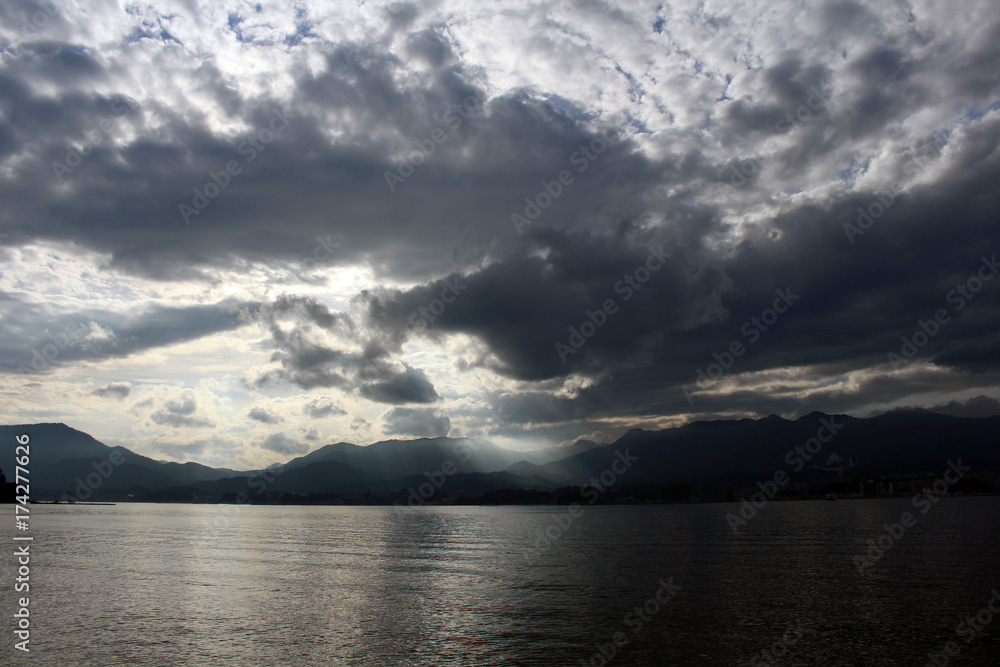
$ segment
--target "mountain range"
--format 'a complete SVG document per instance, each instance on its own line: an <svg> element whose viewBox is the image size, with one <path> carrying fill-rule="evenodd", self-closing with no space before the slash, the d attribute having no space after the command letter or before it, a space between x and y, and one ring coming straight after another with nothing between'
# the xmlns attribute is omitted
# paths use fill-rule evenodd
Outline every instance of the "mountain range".
<svg viewBox="0 0 1000 667"><path fill-rule="evenodd" d="M982 469L1000 466L1000 417L962 418L920 410L905 410L868 418L813 413L791 421L773 415L762 419L704 421L659 431L631 430L609 445L581 439L570 446L526 452L511 451L484 440L446 437L383 441L364 446L344 442L334 443L265 470L235 470L195 464L158 461L121 447L109 447L87 434L60 423L0 426L3 457L0 466L11 480L14 476L15 435L30 434L31 499L144 499L211 500L253 489L274 494L320 495L389 494L433 487L435 491L495 492L504 489L552 490L610 478L616 486L710 483L738 485L771 478L776 471L785 470L797 482L851 477L940 472L949 460L962 459L965 464Z"/></svg>

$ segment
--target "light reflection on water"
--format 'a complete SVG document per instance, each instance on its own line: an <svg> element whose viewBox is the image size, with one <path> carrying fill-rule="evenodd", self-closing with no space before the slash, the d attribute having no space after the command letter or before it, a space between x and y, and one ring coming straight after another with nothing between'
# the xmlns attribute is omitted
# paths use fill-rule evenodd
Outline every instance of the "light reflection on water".
<svg viewBox="0 0 1000 667"><path fill-rule="evenodd" d="M771 503L736 536L724 522L730 504L586 508L548 549L526 558L541 535L567 512L561 507L239 507L228 521L217 521L223 508L203 505L32 506L32 652L17 661L49 665L582 665L618 631L628 638L609 665L744 665L796 627L801 633L773 665L922 665L954 635L957 624L986 605L991 589L1000 587L1000 498L951 498L942 500L862 577L851 561L911 504L905 500ZM962 645L961 665L995 665L1000 651L1000 618L972 643ZM656 594L660 579L670 578L683 588L635 633L625 617ZM0 561L5 583L13 579L13 558ZM0 648L5 663L14 653L9 637ZM5 585L3 610L13 610L12 594Z"/></svg>

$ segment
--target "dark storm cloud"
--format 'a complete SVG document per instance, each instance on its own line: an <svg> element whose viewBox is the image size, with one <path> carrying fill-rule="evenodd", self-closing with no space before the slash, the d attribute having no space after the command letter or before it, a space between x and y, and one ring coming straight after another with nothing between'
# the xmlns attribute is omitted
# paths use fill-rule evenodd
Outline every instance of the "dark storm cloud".
<svg viewBox="0 0 1000 667"><path fill-rule="evenodd" d="M737 100L725 106L726 131L733 132L729 140L745 140L748 133L753 132L766 136L779 133L791 126L788 122L781 123L782 119L812 98L820 97L829 86L830 72L826 67L818 65L808 65L799 53L786 53L783 60L777 65L760 70L757 74L765 80L772 99L765 103L747 99ZM812 115L824 115L829 112L817 103Z"/></svg>
<svg viewBox="0 0 1000 667"><path fill-rule="evenodd" d="M984 283L971 300L954 291L978 275L981 266L999 252L994 231L997 207L986 194L1000 173L1000 154L978 150L979 141L969 143L954 156L965 168L946 183L897 196L876 224L851 244L843 228L876 201L876 193L838 197L821 206L802 207L776 217L771 224L750 231L728 257L689 256L682 246L627 304L610 286L640 263L642 249L602 237L538 234L537 245L549 254L543 259L529 249L472 275L449 277L468 287L429 324L426 332L464 332L481 338L500 362L481 361L500 372L524 379L546 379L577 371L598 378L613 371L613 377L580 392L572 401L530 393L520 405L510 399L504 406L520 421L576 420L582 415L648 414L735 409L788 413L806 410L817 401L790 389L786 396L751 391L699 397L691 407L681 389L738 340L748 349L733 365L734 374L785 367L820 365L828 375L888 363L888 352L899 352L903 341L943 307L952 317L914 358L963 371L991 372L973 381L986 386L997 373L995 314L1000 303L1000 281ZM370 305L372 321L403 335L420 335L411 318L440 294L445 280L410 290L372 295ZM856 408L921 387L913 377L871 380L849 395L821 395L824 404ZM579 326L606 296L617 298L620 308L564 365L552 347L568 339L567 326ZM775 301L775 290L788 290L798 298L773 326L758 331L752 344L742 329ZM981 130L982 139L995 146L999 122ZM971 380L966 376L953 382L955 390ZM933 392L938 377L923 385Z"/></svg>
<svg viewBox="0 0 1000 667"><path fill-rule="evenodd" d="M216 304L181 307L168 307L157 304L132 312L121 313L102 310L51 313L47 307L28 302L8 293L2 297L7 315L0 324L3 342L0 346L0 371L40 372L62 363L76 361L97 361L110 358L121 358L142 351L193 340L238 328L244 324L241 313L249 313L258 308L256 304L226 300Z"/></svg>
<svg viewBox="0 0 1000 667"><path fill-rule="evenodd" d="M281 365L280 369L270 371L253 381L258 388L279 382L287 382L306 388L344 386L348 385L348 378L344 373L350 365L360 365L358 356L329 346L324 339L324 333L338 334L343 338L353 338L357 330L349 315L335 313L312 298L282 295L272 303L262 307L259 314L261 322L268 328L271 335L271 344L275 349L271 359ZM291 326L287 329L282 325L291 320Z"/></svg>
<svg viewBox="0 0 1000 667"><path fill-rule="evenodd" d="M284 418L279 415L274 414L270 412L265 408L255 406L249 410L247 416L253 420L265 424L275 424L284 422Z"/></svg>
<svg viewBox="0 0 1000 667"><path fill-rule="evenodd" d="M422 332L468 332L480 337L503 362L492 369L515 378L537 380L565 375L577 370L598 370L646 353L649 342L666 328L689 329L706 320L723 315L712 307L725 285L724 277L712 266L698 266L698 258L678 255L657 239L638 247L625 239L551 231L538 233L519 249L523 252L469 276L454 276L405 292L374 294L370 303L373 320L406 336ZM616 303L603 318L606 322L584 349L561 358L554 345L567 342L571 329L588 320L587 312L600 311L608 299ZM428 308L452 284L462 289L437 317ZM640 284L634 276L638 270L646 280Z"/></svg>
<svg viewBox="0 0 1000 667"><path fill-rule="evenodd" d="M402 62L373 46L331 49L324 71L300 76L293 100L302 110L337 110L357 120L350 135L332 142L315 112L304 113L274 100L240 98L209 64L194 73L201 92L215 97L224 108L241 115L249 130L234 136L217 136L196 119L150 102L111 107L117 96L101 97L72 89L45 96L25 85L18 62L0 78L0 105L12 120L8 143L21 159L11 178L0 181L0 193L10 207L9 244L19 245L35 239L69 240L112 255L112 265L159 279L207 278L206 269L238 266L244 260L298 264L309 258L319 236L342 244L330 267L366 258L386 277L428 277L442 271L458 241L472 229L468 242L481 246L515 233L509 216L567 167L571 153L593 141L593 133L551 106L518 92L491 100L486 109L464 118L448 111L485 96L461 66L449 65L445 40L425 32L414 36L413 47L441 66L428 87L416 90L401 89L396 81ZM610 201L627 202L657 187L663 175L694 182L698 174L684 174L679 160L654 166L623 142L608 149L545 215L544 225L600 224ZM448 136L394 194L386 185L385 172L396 171L437 128ZM52 163L65 164L69 154L108 116L114 122L103 141L65 176L68 188L59 182ZM186 225L179 206L192 206L197 194L234 159L242 170ZM277 109L290 113L288 125L250 161L240 151L248 137L267 129ZM154 112L161 125L154 138L142 131ZM32 202L51 201L50 211L44 213ZM124 142L127 131L139 130L139 136ZM56 58L48 52L31 58Z"/></svg>
<svg viewBox="0 0 1000 667"><path fill-rule="evenodd" d="M280 368L269 370L250 381L253 387L264 388L280 383L289 383L305 389L333 387L357 391L374 402L395 404L432 402L440 398L430 380L422 370L403 364L403 370L388 362L386 349L358 327L348 315L334 312L313 298L283 295L261 309L260 318L272 335L269 344L275 348L270 361L280 363ZM336 414L337 407L315 402L306 408L315 417ZM361 346L360 351L346 349Z"/></svg>
<svg viewBox="0 0 1000 667"><path fill-rule="evenodd" d="M992 243L997 204L982 201L999 172L996 152L998 123L975 127L974 136L950 156L960 164L944 182L899 195L873 231L852 245L844 229L884 193L873 192L834 197L828 204L796 207L758 229L744 229L745 238L726 258L704 248L706 241L725 229L710 208L691 220L668 210L661 227L642 226L649 241L667 241L675 251L672 259L628 305L611 288L642 256L638 235L623 218L612 237L578 230L574 235L543 228L559 226L561 217L543 218L524 243L509 243L499 259L481 271L451 276L409 290L370 294L371 320L397 337L453 332L469 333L484 341L494 356L477 362L514 378L538 380L579 372L598 378L613 372L613 378L579 392L575 399L565 400L534 394L525 396L530 405L510 406L521 418L537 422L579 419L581 414L660 413L738 409L787 413L810 409L800 392L764 399L759 392L700 398L696 408L688 404L681 389L734 341L743 340L740 327L772 303L775 289L789 289L800 298L785 321L764 332L733 372L759 371L778 366L817 365L838 373L883 363L918 324L946 304L949 291L999 248ZM823 67L807 65L794 55L764 72L774 103L728 107L727 117L735 136L752 128L768 134L781 110L793 112L819 91L824 97L808 123L796 122L798 145L775 157L787 172L824 158L838 147L828 138L882 134L891 123L927 100L927 90L910 81L917 65L889 45L870 50L855 68L858 81L847 100L830 100L830 72ZM922 353L924 359L958 370L988 370L996 367L995 334L985 329L998 304L998 293L983 291ZM563 363L552 348L607 297L617 298L620 308L585 346ZM864 385L856 396L829 394L820 399L831 405L858 407L919 387L919 383L875 380ZM427 316L427 309L450 281L464 281L465 290L438 314ZM667 178L695 183L711 178L712 166L679 174L666 168ZM941 156L937 152L920 166L930 170ZM850 113L832 116L832 106L846 106ZM533 414L544 404L544 420ZM628 162L616 155L615 166Z"/></svg>
<svg viewBox="0 0 1000 667"><path fill-rule="evenodd" d="M328 398L320 398L311 401L303 407L303 413L314 419L319 419L331 416L335 416L346 415L347 413L336 405L333 401Z"/></svg>
<svg viewBox="0 0 1000 667"><path fill-rule="evenodd" d="M373 401L392 404L421 403L432 403L441 398L424 371L404 363L404 371L393 373L386 379L362 385L360 389L362 395Z"/></svg>
<svg viewBox="0 0 1000 667"><path fill-rule="evenodd" d="M437 411L429 409L393 408L382 415L385 433L404 435L414 437L442 437L447 436L451 426L449 417Z"/></svg>
<svg viewBox="0 0 1000 667"><path fill-rule="evenodd" d="M127 383L116 383L112 382L104 387L96 389L92 393L97 396L103 398L115 398L121 400L128 397L131 392L131 386Z"/></svg>

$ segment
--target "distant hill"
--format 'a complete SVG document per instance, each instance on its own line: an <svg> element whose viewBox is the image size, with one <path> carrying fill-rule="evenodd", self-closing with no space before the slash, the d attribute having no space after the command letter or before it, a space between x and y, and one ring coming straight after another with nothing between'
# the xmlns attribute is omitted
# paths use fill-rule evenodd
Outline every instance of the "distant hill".
<svg viewBox="0 0 1000 667"><path fill-rule="evenodd" d="M965 464L996 465L1000 462L1000 417L966 419L917 410L890 413L866 419L815 412L792 421L773 416L757 420L727 420L694 422L678 428L658 431L631 430L611 445L591 450L559 462L538 466L517 466L517 473L532 474L566 484L581 484L611 465L614 451L626 451L638 460L628 474L628 482L673 483L711 482L738 483L770 478L779 468L794 474L799 482L825 477L853 460L854 466L845 470L872 475L889 473L940 472L948 459L962 458ZM837 432L825 443L816 440L810 445L818 452L800 457L794 450L817 436L830 437L824 423Z"/></svg>
<svg viewBox="0 0 1000 667"><path fill-rule="evenodd" d="M227 469L213 468L196 463L161 462L135 453L123 447L109 447L87 434L60 423L0 426L0 440L4 454L0 468L14 472L15 435L26 433L30 435L30 476L33 499L54 499L65 493L73 493L79 485L78 480L86 482L88 476L96 474L101 483L91 490L99 496L134 488L143 490L156 491L176 486L241 476L246 474ZM114 470L113 475L101 475L99 470Z"/></svg>
<svg viewBox="0 0 1000 667"><path fill-rule="evenodd" d="M785 470L797 481L832 479L842 474L869 476L894 473L938 473L949 459L961 458L967 466L1000 466L1000 417L964 418L911 409L865 418L813 413L792 421L775 416L759 419L704 421L661 431L630 430L613 444L601 446L583 439L568 447L529 452L514 452L484 440L441 438L381 441L364 447L345 442L330 444L285 463L280 473L261 482L260 471L235 471L196 464L159 462L121 447L110 448L87 434L61 424L0 426L3 457L1 467L13 478L15 434L31 434L31 478L33 499L55 499L98 480L87 499L121 499L152 494L164 499L213 499L254 489L274 494L334 494L393 493L417 487L434 478L434 491L489 492L514 488L549 491L563 486L580 486L612 469L619 485L657 485L704 482L740 484L771 478L776 470ZM626 454L634 460L626 470L617 453ZM797 454L809 441L816 454Z"/></svg>
<svg viewBox="0 0 1000 667"><path fill-rule="evenodd" d="M373 479L388 479L439 469L444 461L451 460L461 472L490 472L504 469L525 455L505 449L487 441L463 438L459 439L440 437L409 440L393 440L377 442L367 446L361 446L345 443L326 445L304 456L289 461L284 467L289 470L312 465L319 462L334 461L346 464Z"/></svg>

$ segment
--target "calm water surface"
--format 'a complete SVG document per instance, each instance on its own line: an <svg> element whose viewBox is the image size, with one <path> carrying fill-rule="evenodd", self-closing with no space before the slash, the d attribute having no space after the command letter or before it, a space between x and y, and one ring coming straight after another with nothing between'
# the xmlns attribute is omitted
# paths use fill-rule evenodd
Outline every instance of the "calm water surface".
<svg viewBox="0 0 1000 667"><path fill-rule="evenodd" d="M770 503L735 536L723 518L739 508L733 504L588 507L567 526L567 508L503 507L426 507L413 510L371 507L288 507L125 504L114 506L32 506L31 654L13 651L13 547L1 561L5 631L0 663L52 665L370 665L374 666L603 665L599 643L610 653L615 635L628 642L616 648L608 665L926 665L928 654L957 639L962 651L951 665L1000 665L1000 615L966 644L955 627L984 607L1000 584L1000 498L944 498L862 575L851 560L913 505L907 500ZM681 588L665 605L653 601L662 584L672 582ZM546 551L534 549L547 530L557 537ZM13 536L11 512L5 512L3 527Z"/></svg>

